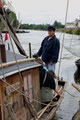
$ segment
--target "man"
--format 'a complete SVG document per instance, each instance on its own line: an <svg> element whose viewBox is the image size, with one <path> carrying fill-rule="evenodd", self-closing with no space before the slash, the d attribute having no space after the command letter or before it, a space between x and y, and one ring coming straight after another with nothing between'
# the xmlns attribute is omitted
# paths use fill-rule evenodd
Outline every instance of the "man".
<svg viewBox="0 0 80 120"><path fill-rule="evenodd" d="M46 71L42 66L40 69L40 82L41 94L41 98L42 102L50 102L53 98L53 89L57 94L58 95L63 98L65 97L59 93L56 88L55 77L56 79L55 73L54 72L50 70L51 71Z"/></svg>
<svg viewBox="0 0 80 120"><path fill-rule="evenodd" d="M55 28L51 26L48 27L48 32L49 36L45 37L43 41L42 42L41 46L37 54L39 57L42 56L42 60L44 61L46 66L48 70L52 70L55 71L55 64L56 64L58 60L60 47L60 43L58 39L56 38L55 33Z"/></svg>

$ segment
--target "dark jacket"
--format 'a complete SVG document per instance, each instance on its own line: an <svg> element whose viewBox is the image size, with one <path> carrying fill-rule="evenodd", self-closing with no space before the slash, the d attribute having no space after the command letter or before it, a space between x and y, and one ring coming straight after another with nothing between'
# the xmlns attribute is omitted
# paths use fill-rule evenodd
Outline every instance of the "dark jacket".
<svg viewBox="0 0 80 120"><path fill-rule="evenodd" d="M42 68L40 68L40 88L44 87L48 87L54 90L56 89L56 86L55 81L53 75L49 72ZM44 83L44 81L45 75L47 71L47 75L46 78Z"/></svg>
<svg viewBox="0 0 80 120"><path fill-rule="evenodd" d="M59 41L56 37L57 36L55 36L49 40L49 36L47 36L42 42L41 46L38 52L38 54L39 58L42 54L42 60L46 63L51 63L49 62L57 63L59 55L60 46L60 42Z"/></svg>

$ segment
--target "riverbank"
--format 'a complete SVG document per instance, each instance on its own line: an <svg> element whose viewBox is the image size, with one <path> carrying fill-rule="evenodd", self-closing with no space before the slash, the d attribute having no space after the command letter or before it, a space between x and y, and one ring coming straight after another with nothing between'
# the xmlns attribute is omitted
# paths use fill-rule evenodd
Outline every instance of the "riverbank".
<svg viewBox="0 0 80 120"><path fill-rule="evenodd" d="M75 29L72 28L68 28L70 29L57 29L58 32L64 32L69 34L80 35L80 28L75 28L77 29L73 28Z"/></svg>

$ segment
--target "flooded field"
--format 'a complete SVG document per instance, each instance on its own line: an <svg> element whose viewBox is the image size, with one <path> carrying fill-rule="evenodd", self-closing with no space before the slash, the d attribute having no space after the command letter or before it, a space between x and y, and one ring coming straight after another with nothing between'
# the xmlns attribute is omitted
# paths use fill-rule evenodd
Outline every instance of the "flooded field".
<svg viewBox="0 0 80 120"><path fill-rule="evenodd" d="M63 77L64 80L68 82L67 88L67 92L68 91L72 94L76 96L80 96L80 95L77 91L77 90L74 89L71 84L75 82L74 77L74 75L77 69L75 63L76 60L79 59L80 53L80 37L78 36L72 35L74 36L66 34L65 37L65 41L63 53L61 67L60 76ZM79 98L75 98L66 93L65 92L65 97L60 106L60 107L57 112L55 116L54 120L71 120L73 116L76 112L78 109ZM30 41L32 45L32 54L36 53L38 50L40 46L41 42L46 35L47 37L47 32L43 31L30 31L30 33L24 34L17 34L18 37L27 54L29 55L29 47L28 45ZM61 33L56 33L56 35L60 40L61 44L62 42L63 34ZM58 70L59 66L57 63L56 68L56 74L58 74ZM7 48L8 41L6 42L6 46ZM18 52L16 48L15 46L15 51Z"/></svg>

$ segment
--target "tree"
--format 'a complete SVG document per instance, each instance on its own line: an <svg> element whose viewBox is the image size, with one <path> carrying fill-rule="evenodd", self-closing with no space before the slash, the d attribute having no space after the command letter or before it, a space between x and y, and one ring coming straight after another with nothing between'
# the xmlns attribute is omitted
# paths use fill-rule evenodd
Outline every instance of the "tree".
<svg viewBox="0 0 80 120"><path fill-rule="evenodd" d="M64 24L63 26L62 23L57 21L55 21L53 25L56 29L60 28L64 28Z"/></svg>

